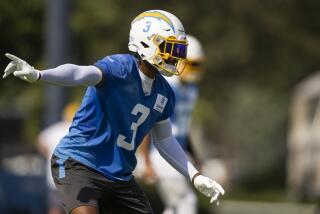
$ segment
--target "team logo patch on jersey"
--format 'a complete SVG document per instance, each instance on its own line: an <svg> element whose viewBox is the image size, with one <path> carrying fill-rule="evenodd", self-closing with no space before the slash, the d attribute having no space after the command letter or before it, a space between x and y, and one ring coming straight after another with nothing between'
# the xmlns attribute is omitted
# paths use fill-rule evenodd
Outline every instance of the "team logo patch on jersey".
<svg viewBox="0 0 320 214"><path fill-rule="evenodd" d="M159 112L162 113L167 103L168 99L168 98L160 94L157 94L157 96L155 104L153 108Z"/></svg>

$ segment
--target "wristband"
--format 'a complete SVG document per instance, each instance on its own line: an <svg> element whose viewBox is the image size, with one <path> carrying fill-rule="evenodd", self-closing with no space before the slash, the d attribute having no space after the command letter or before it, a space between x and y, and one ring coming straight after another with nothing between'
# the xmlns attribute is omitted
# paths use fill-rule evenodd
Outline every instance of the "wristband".
<svg viewBox="0 0 320 214"><path fill-rule="evenodd" d="M194 186L194 179L200 175L201 175L198 171L192 178L192 183Z"/></svg>
<svg viewBox="0 0 320 214"><path fill-rule="evenodd" d="M39 81L42 77L42 75L40 71L38 71L38 76L37 81Z"/></svg>

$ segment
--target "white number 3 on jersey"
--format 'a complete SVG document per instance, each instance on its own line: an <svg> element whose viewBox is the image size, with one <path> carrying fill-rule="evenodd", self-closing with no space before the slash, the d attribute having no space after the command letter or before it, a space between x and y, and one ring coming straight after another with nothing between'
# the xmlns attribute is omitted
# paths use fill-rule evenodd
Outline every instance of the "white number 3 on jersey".
<svg viewBox="0 0 320 214"><path fill-rule="evenodd" d="M129 151L130 151L134 150L135 146L135 139L137 130L140 125L145 121L148 116L150 112L150 109L147 107L141 104L137 104L133 109L131 113L131 114L136 115L141 112L141 116L138 118L137 122L132 122L131 126L131 130L133 131L131 142L132 143L125 142L126 136L120 134L117 139L117 145Z"/></svg>

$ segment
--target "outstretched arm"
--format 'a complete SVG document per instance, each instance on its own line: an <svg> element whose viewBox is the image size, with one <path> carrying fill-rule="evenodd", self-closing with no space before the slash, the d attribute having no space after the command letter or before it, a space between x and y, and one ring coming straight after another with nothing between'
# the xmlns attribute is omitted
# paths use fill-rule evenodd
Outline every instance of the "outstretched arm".
<svg viewBox="0 0 320 214"><path fill-rule="evenodd" d="M219 196L224 194L224 189L218 183L211 179L200 174L199 172L192 164L188 159L185 153L178 142L177 142L176 138L172 136L170 119L166 119L168 120L161 121L156 124L151 133L154 143L162 157L178 171L186 177L189 178L195 187L197 189L206 196L211 198L210 203L216 202L218 203Z"/></svg>
<svg viewBox="0 0 320 214"><path fill-rule="evenodd" d="M38 80L42 81L63 86L87 86L96 85L101 81L102 77L102 73L97 67L90 65L92 66L80 66L72 64L64 64L52 69L44 70L40 72L40 79Z"/></svg>
<svg viewBox="0 0 320 214"><path fill-rule="evenodd" d="M71 64L67 64L61 65L55 68L40 71L36 69L31 66L25 61L13 55L7 53L6 56L12 60L5 69L4 73L3 78L5 78L11 74L23 80L33 83L33 82L42 81L57 85L66 86L84 86L97 85L102 79L102 72L96 67L91 65L89 66L80 66Z"/></svg>

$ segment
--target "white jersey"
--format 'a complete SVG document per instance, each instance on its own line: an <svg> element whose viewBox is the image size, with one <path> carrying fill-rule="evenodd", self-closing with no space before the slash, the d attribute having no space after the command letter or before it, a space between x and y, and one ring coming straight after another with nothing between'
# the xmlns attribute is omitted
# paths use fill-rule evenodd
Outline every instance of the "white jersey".
<svg viewBox="0 0 320 214"><path fill-rule="evenodd" d="M175 107L174 112L171 118L173 134L177 139L181 146L185 149L187 146L188 141L187 140L189 133L192 113L198 96L198 87L194 84L189 83L183 84L176 75L172 77L166 78L173 90L175 94Z"/></svg>
<svg viewBox="0 0 320 214"><path fill-rule="evenodd" d="M46 177L47 175L47 181L48 185L51 189L55 189L54 181L53 181L51 173L51 165L50 163L51 157L56 146L59 142L68 132L71 122L63 121L52 124L48 127L42 131L41 132L39 136L39 143L48 150L47 163L47 172Z"/></svg>

